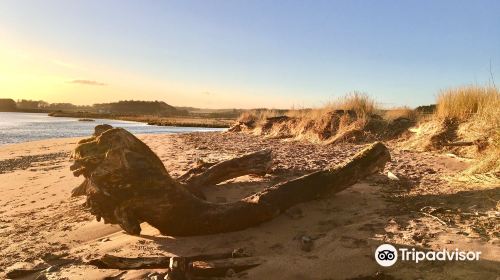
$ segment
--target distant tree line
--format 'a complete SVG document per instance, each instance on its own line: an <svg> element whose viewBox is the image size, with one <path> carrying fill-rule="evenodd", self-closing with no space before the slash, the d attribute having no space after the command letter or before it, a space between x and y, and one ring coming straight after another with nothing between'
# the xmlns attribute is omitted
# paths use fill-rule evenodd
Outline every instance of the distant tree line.
<svg viewBox="0 0 500 280"><path fill-rule="evenodd" d="M11 111L15 111L17 110L17 106L15 101L12 99L0 99L0 111L5 111L9 112Z"/></svg>
<svg viewBox="0 0 500 280"><path fill-rule="evenodd" d="M131 100L129 101L122 101L111 103L94 104L93 107L96 110L101 113L122 114L147 115L167 116L180 115L188 115L188 110L180 110L164 102L160 101L135 101Z"/></svg>
<svg viewBox="0 0 500 280"><path fill-rule="evenodd" d="M76 105L69 103L50 103L40 100L29 100L23 99L15 101L12 99L0 99L0 111L60 111L83 112L87 112L108 114L129 115L143 115L166 116L183 116L189 114L187 110L182 109L178 109L162 101L135 101L133 100L108 103L95 104L91 106L86 106Z"/></svg>
<svg viewBox="0 0 500 280"><path fill-rule="evenodd" d="M425 105L416 107L415 110L418 112L426 114L431 114L435 113L436 109L436 104L433 104L429 105Z"/></svg>
<svg viewBox="0 0 500 280"><path fill-rule="evenodd" d="M71 111L82 110L88 110L92 108L92 106L80 106L69 103L49 103L45 101L41 100L32 100L20 99L22 100L17 100L16 104L17 108L21 110L26 109L30 110L31 109L56 110L67 110Z"/></svg>

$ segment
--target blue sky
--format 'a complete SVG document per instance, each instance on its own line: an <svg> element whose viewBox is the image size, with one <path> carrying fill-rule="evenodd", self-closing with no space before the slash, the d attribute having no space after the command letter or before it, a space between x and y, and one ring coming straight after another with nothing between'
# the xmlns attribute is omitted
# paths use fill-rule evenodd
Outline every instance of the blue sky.
<svg viewBox="0 0 500 280"><path fill-rule="evenodd" d="M304 107L320 105L354 90L366 92L384 106L431 104L440 89L474 83L486 84L490 78L490 63L496 82L500 84L500 1L209 1L15 1L5 0L0 3L0 50L10 62L0 68L0 80L9 86L0 87L0 97L44 99L53 102L71 102L82 104L130 99L163 100L174 105L189 105L201 107ZM75 80L95 81L105 85L67 83Z"/></svg>

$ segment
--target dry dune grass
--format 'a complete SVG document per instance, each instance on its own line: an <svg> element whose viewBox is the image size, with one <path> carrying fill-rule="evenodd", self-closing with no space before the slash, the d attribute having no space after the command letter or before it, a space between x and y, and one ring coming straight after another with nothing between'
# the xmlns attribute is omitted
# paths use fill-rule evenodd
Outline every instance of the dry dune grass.
<svg viewBox="0 0 500 280"><path fill-rule="evenodd" d="M500 175L500 92L497 88L490 86L483 86L471 85L443 91L438 97L437 110L437 118L443 118L447 117L456 119L460 124L457 130L457 136L466 141L472 141L480 139L485 140L489 142L489 146L486 150L475 155L478 159L477 163L468 170L469 173L477 173L492 172ZM475 153L475 150L468 148L468 154Z"/></svg>
<svg viewBox="0 0 500 280"><path fill-rule="evenodd" d="M399 137L402 131L408 128L407 124L400 125L396 120L403 119L408 120L412 123L419 122L419 126L413 129L414 135L403 141L402 146L415 150L434 150L437 146L454 141L488 141L486 150L477 149L476 146L444 148L460 155L477 159L477 163L467 172L476 174L489 172L500 175L500 92L496 87L471 85L441 91L436 99L437 107L436 113L429 115L421 114L408 107L393 108L384 110L378 107L374 99L364 93L358 92L352 92L327 104L323 107L310 109L274 110L259 109L245 112L240 116L239 121L244 123L252 122L251 131L255 134L273 138L288 138L303 139L318 143L336 143L344 141L356 141L360 139L369 140L378 137ZM284 117L269 121L273 117Z"/></svg>
<svg viewBox="0 0 500 280"><path fill-rule="evenodd" d="M498 123L500 119L500 93L497 88L490 86L484 86L470 85L461 87L449 89L440 92L437 99L437 116L441 118L455 118L460 121L468 121L472 118L476 121L488 122L493 121Z"/></svg>
<svg viewBox="0 0 500 280"><path fill-rule="evenodd" d="M476 163L469 168L466 173L472 174L485 173L490 173L499 178L500 176L500 92L497 88L490 86L469 85L441 91L437 98L437 109L435 114L429 118L420 120L420 125L415 131L415 136L405 143L406 147L422 150L435 149L436 147L432 142L442 137L442 142L472 142L477 141L488 142L485 149L472 146L443 148L459 155L476 159Z"/></svg>
<svg viewBox="0 0 500 280"><path fill-rule="evenodd" d="M309 109L301 109L289 110L286 114L287 116L310 120L319 120L324 117L328 113L340 110L345 111L350 111L355 113L358 119L363 119L368 117L375 113L377 109L375 100L367 94L362 92L354 91L346 95L335 100L331 101L324 106L319 108Z"/></svg>
<svg viewBox="0 0 500 280"><path fill-rule="evenodd" d="M355 91L350 93L345 96L334 101L327 105L330 109L343 110L348 110L356 112L358 117L366 117L374 114L377 109L376 103L374 99L367 94L361 92Z"/></svg>
<svg viewBox="0 0 500 280"><path fill-rule="evenodd" d="M282 110L251 110L243 113L238 119L239 123L243 123L250 126L254 134L261 135L272 138L287 138L304 139L313 142L320 143L330 138L340 141L346 140L344 136L348 136L349 140L354 140L350 138L362 138L362 131L377 110L376 103L371 97L364 93L358 92L352 92L331 102L322 107L310 109L294 109L286 111ZM269 120L273 117L284 117L271 120ZM336 135L340 137L335 138Z"/></svg>
<svg viewBox="0 0 500 280"><path fill-rule="evenodd" d="M245 123L249 123L253 122L257 124L261 123L267 119L268 118L283 115L282 113L279 113L284 110L262 109L252 109L254 110L249 110L244 112L238 117L237 121L240 122Z"/></svg>
<svg viewBox="0 0 500 280"><path fill-rule="evenodd" d="M446 96L446 100L438 100L443 102L438 105L438 116L444 116L453 117L464 123L461 127L458 132L466 138L486 138L492 138L497 141L493 144L498 144L499 140L500 120L500 92L497 88L489 87L468 87L466 88L461 88L453 92L453 96L449 91ZM467 100L469 103L468 108L466 104Z"/></svg>
<svg viewBox="0 0 500 280"><path fill-rule="evenodd" d="M419 117L416 111L406 106L402 106L404 107L398 107L389 109L384 111L383 116L385 119L390 120L394 120L400 118L405 118L414 121L416 121Z"/></svg>
<svg viewBox="0 0 500 280"><path fill-rule="evenodd" d="M396 137L403 133L409 126L415 122L417 115L415 111L407 107L396 108L389 110L384 110L377 106L376 101L366 93L354 91L334 100L319 108L293 109L287 111L277 110L256 110L248 111L240 116L239 121L249 127L245 128L256 135L262 135L269 138L293 138L297 140L306 140L312 142L326 144L334 144L342 142L364 142L376 139L387 139ZM243 128L239 127L235 129L239 131ZM279 118L269 119L271 117L283 117Z"/></svg>
<svg viewBox="0 0 500 280"><path fill-rule="evenodd" d="M323 107L311 109L298 109L287 111L286 116L297 119L297 121L292 129L293 130L291 134L296 135L296 139L307 139L316 142L320 142L333 135L330 134L342 135L351 131L357 130L361 130L367 123L372 114L377 110L374 99L365 93L355 91L330 102ZM332 125L332 113L337 112L338 118ZM338 111L347 112L339 114Z"/></svg>
<svg viewBox="0 0 500 280"><path fill-rule="evenodd" d="M472 85L448 89L440 92L437 98L437 109L435 114L431 120L453 119L459 123L467 123L472 124L483 133L492 131L500 126L500 92L497 88L489 86L482 86Z"/></svg>
<svg viewBox="0 0 500 280"><path fill-rule="evenodd" d="M239 117L237 121L242 122L258 121L266 120L266 118L281 116L287 116L292 118L296 118L314 120L320 119L322 117L327 113L337 110L351 111L355 112L358 117L364 116L368 116L374 113L377 109L375 101L370 96L365 93L355 91L328 103L324 107L309 109L311 108L301 109L282 110L268 109L254 109L243 112Z"/></svg>

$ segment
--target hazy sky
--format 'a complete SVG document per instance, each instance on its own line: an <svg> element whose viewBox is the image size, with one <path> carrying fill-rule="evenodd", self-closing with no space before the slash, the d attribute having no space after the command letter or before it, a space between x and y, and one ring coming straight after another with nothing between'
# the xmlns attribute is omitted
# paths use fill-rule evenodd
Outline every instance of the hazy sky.
<svg viewBox="0 0 500 280"><path fill-rule="evenodd" d="M490 78L490 62L497 86L500 82L500 1L421 1L353 1L266 1L229 0L225 1L135 1L1 0L0 5L0 97L42 99L51 102L72 102L80 105L129 99L142 100L162 100L170 104L213 108L228 107L303 107L320 105L354 90L367 92L383 105L394 106L405 104L412 106L432 103L439 89L473 83L487 83Z"/></svg>

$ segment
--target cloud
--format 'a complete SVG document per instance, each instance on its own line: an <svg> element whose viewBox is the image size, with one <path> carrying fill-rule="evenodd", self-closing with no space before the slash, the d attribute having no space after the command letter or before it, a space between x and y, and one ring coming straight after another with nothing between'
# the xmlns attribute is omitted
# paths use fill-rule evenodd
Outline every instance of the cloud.
<svg viewBox="0 0 500 280"><path fill-rule="evenodd" d="M106 86L107 84L97 81L90 80L76 79L78 80L73 80L69 82L72 83L79 84L83 85L98 86Z"/></svg>

